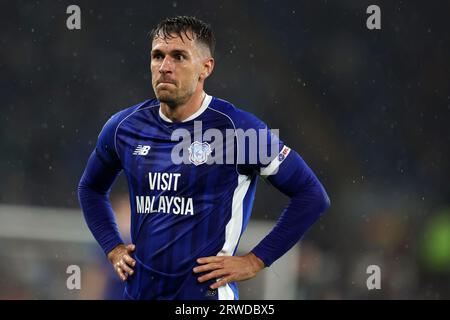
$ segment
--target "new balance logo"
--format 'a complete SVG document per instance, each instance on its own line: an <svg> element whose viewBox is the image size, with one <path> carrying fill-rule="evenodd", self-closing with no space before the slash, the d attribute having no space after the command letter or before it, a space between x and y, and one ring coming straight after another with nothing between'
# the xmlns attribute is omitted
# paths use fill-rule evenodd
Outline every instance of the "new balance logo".
<svg viewBox="0 0 450 320"><path fill-rule="evenodd" d="M148 153L151 147L150 146L138 145L133 154L134 155L146 156Z"/></svg>

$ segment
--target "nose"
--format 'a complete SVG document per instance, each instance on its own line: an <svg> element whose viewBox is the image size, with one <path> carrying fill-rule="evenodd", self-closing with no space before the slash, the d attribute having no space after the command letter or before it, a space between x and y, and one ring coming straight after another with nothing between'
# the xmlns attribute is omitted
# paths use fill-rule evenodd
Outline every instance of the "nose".
<svg viewBox="0 0 450 320"><path fill-rule="evenodd" d="M164 74L164 73L168 73L172 72L172 63L169 56L165 56L161 64L159 69L159 73Z"/></svg>

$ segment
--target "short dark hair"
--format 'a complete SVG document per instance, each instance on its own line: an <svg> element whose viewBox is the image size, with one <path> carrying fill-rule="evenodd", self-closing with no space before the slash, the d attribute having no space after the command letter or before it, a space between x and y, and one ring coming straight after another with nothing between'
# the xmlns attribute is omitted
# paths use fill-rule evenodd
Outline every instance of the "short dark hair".
<svg viewBox="0 0 450 320"><path fill-rule="evenodd" d="M215 37L210 25L195 17L189 16L176 16L167 18L161 21L154 29L150 31L150 40L153 41L158 36L165 40L177 37L182 38L182 32L188 39L192 40L187 33L189 30L193 34L196 40L206 45L209 49L212 56L214 56L215 44Z"/></svg>

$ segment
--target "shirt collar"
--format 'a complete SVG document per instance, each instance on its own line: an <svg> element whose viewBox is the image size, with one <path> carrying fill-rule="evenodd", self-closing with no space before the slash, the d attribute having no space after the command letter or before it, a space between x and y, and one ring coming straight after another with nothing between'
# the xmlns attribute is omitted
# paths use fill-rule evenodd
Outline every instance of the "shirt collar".
<svg viewBox="0 0 450 320"><path fill-rule="evenodd" d="M193 120L199 116L206 110L210 103L213 97L205 93L205 98L204 96L202 104L198 110L187 118L182 121L183 122L185 122ZM173 121L163 114L161 110L161 107L159 107L159 115L164 121L172 123Z"/></svg>

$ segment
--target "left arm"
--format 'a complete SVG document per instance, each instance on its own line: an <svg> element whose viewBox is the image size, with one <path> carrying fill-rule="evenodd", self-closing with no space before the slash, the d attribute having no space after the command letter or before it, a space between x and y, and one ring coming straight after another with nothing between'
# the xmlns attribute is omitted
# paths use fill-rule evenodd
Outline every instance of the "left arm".
<svg viewBox="0 0 450 320"><path fill-rule="evenodd" d="M264 262L265 266L269 266L283 255L297 243L311 226L330 205L330 200L324 188L316 176L299 155L295 151L291 150L286 158L280 165L276 174L268 177L270 183L290 198L290 202L280 216L273 230L251 251Z"/></svg>
<svg viewBox="0 0 450 320"><path fill-rule="evenodd" d="M250 253L243 256L219 256L200 258L197 262L203 265L194 268L195 273L212 271L200 277L198 281L203 282L215 278L222 278L210 287L214 289L224 285L229 282L246 280L252 278L262 269L269 266L295 245L310 227L330 205L329 197L319 180L299 155L294 151L284 147L282 151L286 148L289 152L283 160L276 158L265 168L261 169L261 175L267 175L269 182L290 198L290 202L281 214L275 226L271 231Z"/></svg>

